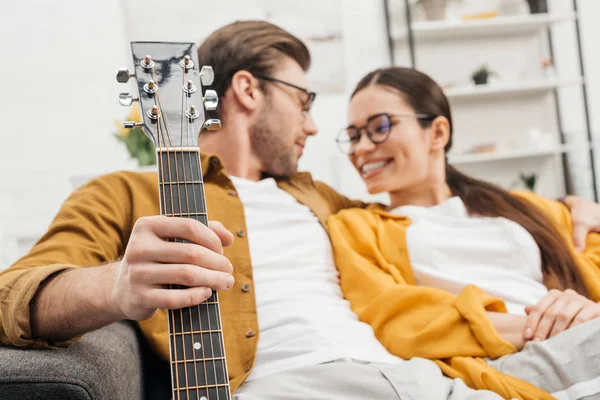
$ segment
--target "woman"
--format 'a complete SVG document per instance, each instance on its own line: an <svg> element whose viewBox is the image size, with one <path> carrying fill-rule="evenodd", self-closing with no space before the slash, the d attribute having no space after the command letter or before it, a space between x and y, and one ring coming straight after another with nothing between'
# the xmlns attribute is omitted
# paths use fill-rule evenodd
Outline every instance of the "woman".
<svg viewBox="0 0 600 400"><path fill-rule="evenodd" d="M585 253L576 252L571 243L572 221L567 209L559 202L546 200L530 193L510 193L494 185L466 176L447 163L446 155L452 144L452 121L449 104L440 87L427 76L413 69L387 68L369 73L356 87L349 105L349 124L336 139L364 180L370 193L389 192L391 205L343 211L330 219L329 225L344 293L361 319L371 324L377 336L391 352L404 358L419 357L434 359L448 376L462 378L471 387L491 389L507 398L541 399L550 397L547 391L560 398L567 392L573 398L599 394L600 368L593 364L593 354L600 352L600 319L584 323L600 316L600 238L598 234L589 234Z"/></svg>

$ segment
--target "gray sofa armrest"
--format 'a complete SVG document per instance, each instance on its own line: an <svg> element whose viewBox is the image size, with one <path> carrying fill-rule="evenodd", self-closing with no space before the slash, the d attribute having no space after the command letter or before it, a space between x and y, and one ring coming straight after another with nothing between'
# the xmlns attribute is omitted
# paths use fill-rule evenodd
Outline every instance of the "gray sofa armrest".
<svg viewBox="0 0 600 400"><path fill-rule="evenodd" d="M68 348L38 350L0 347L0 399L42 399L87 400L108 399L115 400L143 399L143 379L142 356L143 346L138 339L137 331L130 322L120 322L87 334L78 342Z"/></svg>

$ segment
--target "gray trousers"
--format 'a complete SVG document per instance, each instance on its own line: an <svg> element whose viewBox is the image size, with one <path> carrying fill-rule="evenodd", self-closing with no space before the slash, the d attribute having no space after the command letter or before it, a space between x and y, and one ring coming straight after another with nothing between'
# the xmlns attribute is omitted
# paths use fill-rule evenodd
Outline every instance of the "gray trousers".
<svg viewBox="0 0 600 400"><path fill-rule="evenodd" d="M559 400L592 399L600 399L600 318L593 320L570 329L548 340L537 342L528 342L520 352L487 362L492 366L504 373L520 378L541 388L550 393Z"/></svg>
<svg viewBox="0 0 600 400"><path fill-rule="evenodd" d="M240 386L233 397L236 400L362 400L374 399L379 400L501 400L500 395L487 391L469 389L462 380L444 377L437 365L431 361L419 358L414 358L399 365L365 363L343 360L285 371L247 382Z"/></svg>

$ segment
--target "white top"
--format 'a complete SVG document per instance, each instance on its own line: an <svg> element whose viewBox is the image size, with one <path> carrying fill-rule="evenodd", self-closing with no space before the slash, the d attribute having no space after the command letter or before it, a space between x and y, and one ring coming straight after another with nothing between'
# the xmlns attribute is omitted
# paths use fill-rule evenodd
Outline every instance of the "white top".
<svg viewBox="0 0 600 400"><path fill-rule="evenodd" d="M458 197L453 197L438 205L431 207L411 206L401 206L390 211L397 215L405 215L411 218L412 223L407 230L407 245L412 268L418 285L436 287L457 295L467 284L474 284L490 295L498 297L504 300L509 313L524 315L524 306L536 304L548 291L542 283L541 258L539 249L531 234L520 225L505 218L477 217L470 217L462 200Z"/></svg>
<svg viewBox="0 0 600 400"><path fill-rule="evenodd" d="M286 192L278 188L274 179L267 179L256 182L231 176L243 204L249 241L258 317L259 331L258 349L255 366L247 380L254 379L292 368L317 364L344 358L383 363L399 363L403 360L391 355L377 340L371 327L367 324L360 322L343 297L328 235L312 211Z"/></svg>

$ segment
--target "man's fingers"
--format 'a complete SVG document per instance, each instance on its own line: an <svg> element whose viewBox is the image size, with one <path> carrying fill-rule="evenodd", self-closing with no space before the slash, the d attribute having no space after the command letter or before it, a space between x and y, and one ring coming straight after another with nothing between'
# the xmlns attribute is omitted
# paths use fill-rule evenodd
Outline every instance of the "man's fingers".
<svg viewBox="0 0 600 400"><path fill-rule="evenodd" d="M134 227L134 232L137 230L150 230L157 236L164 240L173 239L182 239L205 247L217 253L223 254L223 249L221 239L213 230L196 220L189 218L166 217L162 216L140 218Z"/></svg>
<svg viewBox="0 0 600 400"><path fill-rule="evenodd" d="M191 243L169 242L159 242L154 246L150 247L145 250L144 259L149 262L153 262L171 264L189 264L213 270L233 273L233 267L230 261L223 255L196 244Z"/></svg>
<svg viewBox="0 0 600 400"><path fill-rule="evenodd" d="M582 222L578 222L573 225L573 242L576 249L581 252L585 249L586 239L589 232L589 226Z"/></svg>
<svg viewBox="0 0 600 400"><path fill-rule="evenodd" d="M147 295L147 308L178 309L198 305L206 300L211 296L212 292L210 289L203 287L190 287L192 288L178 289L151 289Z"/></svg>
<svg viewBox="0 0 600 400"><path fill-rule="evenodd" d="M220 239L224 248L232 245L234 240L234 236L230 231L225 228L223 224L217 221L209 221L209 226L217 235Z"/></svg>
<svg viewBox="0 0 600 400"><path fill-rule="evenodd" d="M530 307L530 311L526 322L524 334L524 338L528 340L533 339L536 332L541 319L543 316L546 309L552 305L556 300L559 296L560 291L552 290L535 305Z"/></svg>
<svg viewBox="0 0 600 400"><path fill-rule="evenodd" d="M230 274L225 272L215 271L188 264L178 264L166 265L155 264L132 268L130 273L136 277L138 282L150 285L181 285L189 287L201 287L210 288L214 290L226 290L233 286L234 282L234 277Z"/></svg>

